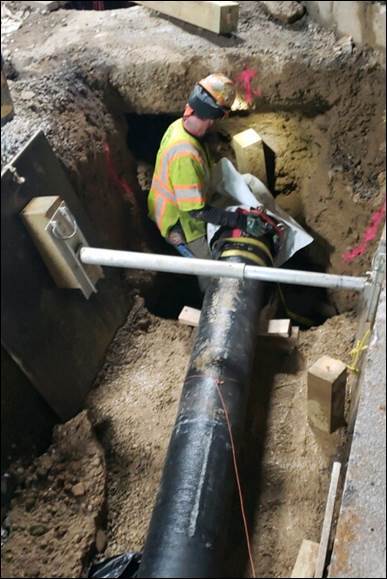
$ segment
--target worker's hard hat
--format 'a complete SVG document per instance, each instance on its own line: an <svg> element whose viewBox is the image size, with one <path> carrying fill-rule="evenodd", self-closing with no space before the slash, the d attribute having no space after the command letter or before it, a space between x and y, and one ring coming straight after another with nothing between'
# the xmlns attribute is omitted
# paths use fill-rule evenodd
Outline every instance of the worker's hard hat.
<svg viewBox="0 0 387 579"><path fill-rule="evenodd" d="M190 106L200 118L215 119L221 118L230 111L232 105L235 99L236 91L233 81L221 73L216 73L208 76L197 83L194 88L189 98L188 102Z"/></svg>

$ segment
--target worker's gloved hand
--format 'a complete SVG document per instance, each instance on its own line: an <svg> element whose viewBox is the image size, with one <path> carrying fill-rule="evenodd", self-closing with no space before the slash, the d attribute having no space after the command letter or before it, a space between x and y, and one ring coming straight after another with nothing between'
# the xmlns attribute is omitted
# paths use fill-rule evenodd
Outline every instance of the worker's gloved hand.
<svg viewBox="0 0 387 579"><path fill-rule="evenodd" d="M166 240L172 245L176 247L180 245L182 245L186 243L186 241L184 235L180 229L181 228L175 227L170 230L167 235Z"/></svg>

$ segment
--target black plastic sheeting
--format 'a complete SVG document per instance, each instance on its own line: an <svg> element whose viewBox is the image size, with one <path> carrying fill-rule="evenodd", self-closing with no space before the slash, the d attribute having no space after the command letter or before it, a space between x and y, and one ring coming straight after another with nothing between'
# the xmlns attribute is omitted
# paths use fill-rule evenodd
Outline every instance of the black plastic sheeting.
<svg viewBox="0 0 387 579"><path fill-rule="evenodd" d="M137 577L137 572L140 565L142 554L135 552L129 552L124 554L110 558L100 563L92 565L89 571L88 577L94 579L104 579L102 578L111 579L118 578L127 579Z"/></svg>

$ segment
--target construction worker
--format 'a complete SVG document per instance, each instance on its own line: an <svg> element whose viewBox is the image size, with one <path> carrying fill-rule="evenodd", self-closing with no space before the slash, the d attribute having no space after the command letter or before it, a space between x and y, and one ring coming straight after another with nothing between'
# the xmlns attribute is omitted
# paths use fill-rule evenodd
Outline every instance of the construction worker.
<svg viewBox="0 0 387 579"><path fill-rule="evenodd" d="M163 237L182 255L188 257L211 258L206 236L206 224L209 223L242 230L256 238L267 232L267 225L257 216L240 214L209 206L211 161L204 137L216 120L224 118L229 112L235 98L235 88L233 82L223 74L217 73L208 76L196 84L190 95L182 117L171 124L164 135L157 155L156 164L148 200L149 217L156 223Z"/></svg>

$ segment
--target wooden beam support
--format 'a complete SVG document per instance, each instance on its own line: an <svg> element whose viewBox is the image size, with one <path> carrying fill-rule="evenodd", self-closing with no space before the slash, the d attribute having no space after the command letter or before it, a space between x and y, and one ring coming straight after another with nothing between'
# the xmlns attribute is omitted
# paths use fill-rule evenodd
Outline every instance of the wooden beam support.
<svg viewBox="0 0 387 579"><path fill-rule="evenodd" d="M347 368L345 364L339 360L334 359L328 356L323 356L309 369L307 374L308 398L308 418L310 425L317 429L327 433L331 433L344 424L345 392L346 388L347 372Z"/></svg>
<svg viewBox="0 0 387 579"><path fill-rule="evenodd" d="M178 319L179 323L186 325L193 326L198 326L201 312L202 311L188 306L185 306L182 310L180 314Z"/></svg>
<svg viewBox="0 0 387 579"><path fill-rule="evenodd" d="M237 168L240 173L249 173L260 179L263 183L267 185L267 174L263 140L260 136L254 129L250 128L233 136L231 143L235 153Z"/></svg>
<svg viewBox="0 0 387 579"><path fill-rule="evenodd" d="M229 34L237 29L239 10L239 3L232 1L137 1L136 4L146 7L159 12L163 14L202 28L218 34Z"/></svg>
<svg viewBox="0 0 387 579"><path fill-rule="evenodd" d="M299 336L299 327L291 325L291 319L273 319L268 322L267 328L264 332L262 328L258 329L258 335L265 337L265 336L272 337L279 337L289 339L292 343L297 344ZM201 310L186 306L181 311L178 318L179 323L195 327L198 326L201 312Z"/></svg>
<svg viewBox="0 0 387 579"><path fill-rule="evenodd" d="M286 338L289 338L291 335L291 319L273 319L269 321L268 327L266 333L270 335L274 335Z"/></svg>

